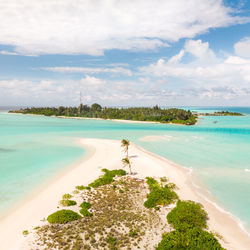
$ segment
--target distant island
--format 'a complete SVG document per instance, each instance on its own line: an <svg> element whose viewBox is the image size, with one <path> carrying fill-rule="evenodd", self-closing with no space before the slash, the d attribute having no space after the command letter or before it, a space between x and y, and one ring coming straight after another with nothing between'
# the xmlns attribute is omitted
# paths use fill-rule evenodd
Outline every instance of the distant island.
<svg viewBox="0 0 250 250"><path fill-rule="evenodd" d="M217 111L213 113L199 113L199 115L206 116L245 116L242 114L237 112L221 111Z"/></svg>
<svg viewBox="0 0 250 250"><path fill-rule="evenodd" d="M194 125L197 121L197 115L192 113L190 110L186 111L186 110L174 108L164 109L161 108L157 105L151 108L149 107L141 107L121 108L117 108L103 107L99 104L95 103L90 106L81 104L79 107L67 107L61 106L57 108L53 107L35 107L22 109L8 112L13 113L31 114L40 115L51 116L78 117L89 118L112 119L124 120L141 121L156 122L165 123L171 123L189 125Z"/></svg>

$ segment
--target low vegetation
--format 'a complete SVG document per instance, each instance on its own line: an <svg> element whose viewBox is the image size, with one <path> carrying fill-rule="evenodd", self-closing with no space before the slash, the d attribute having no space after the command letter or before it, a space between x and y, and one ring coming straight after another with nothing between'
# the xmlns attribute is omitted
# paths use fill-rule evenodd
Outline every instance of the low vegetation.
<svg viewBox="0 0 250 250"><path fill-rule="evenodd" d="M100 177L93 182L88 185L89 187L96 188L103 185L109 184L113 182L115 176L122 176L126 175L126 171L120 169L118 170L111 170L111 171L107 169L102 169L102 172L104 172L104 175Z"/></svg>
<svg viewBox="0 0 250 250"><path fill-rule="evenodd" d="M207 227L207 222L206 224L207 218L207 214L204 209L203 209L201 204L193 202L194 201L182 201L178 200L177 205L167 216L168 223L169 223L176 229L181 231L185 231L192 228L197 227L202 228L202 229Z"/></svg>
<svg viewBox="0 0 250 250"><path fill-rule="evenodd" d="M158 205L164 205L162 206L168 205L174 202L178 199L178 195L176 193L173 189L175 188L175 185L168 183L164 185L160 185L155 179L151 177L146 177L147 181L146 182L148 185L150 193L147 195L147 199L144 203L144 206L148 208L157 208Z"/></svg>
<svg viewBox="0 0 250 250"><path fill-rule="evenodd" d="M210 233L206 231L205 231L198 227L194 227L194 228L187 230L185 233L177 230L164 234L161 242L157 245L157 250L190 250L223 250L223 249L216 238Z"/></svg>
<svg viewBox="0 0 250 250"><path fill-rule="evenodd" d="M126 172L122 170L111 170L103 169L104 175L99 178L91 184L90 190L86 189L79 189L79 193L74 198L80 203L80 207L74 206L75 212L71 210L60 210L50 215L47 219L50 224L45 225L35 230L36 237L31 248L54 249L156 249L160 250L171 249L196 249L201 250L212 249L222 249L218 241L213 234L206 231L207 225L206 226L207 215L200 204L190 201L178 201L176 207L172 210L167 205L175 202L178 198L177 194L173 191L176 187L165 178L161 178L159 183L156 179L149 177L145 180L130 176L126 176ZM170 228L169 224L174 228L169 232ZM159 208L164 205L164 209Z"/></svg>
<svg viewBox="0 0 250 250"><path fill-rule="evenodd" d="M24 236L27 236L29 234L28 230L25 230L22 232Z"/></svg>
<svg viewBox="0 0 250 250"><path fill-rule="evenodd" d="M89 190L92 189L88 186L85 186L82 185L74 187L78 190L86 190L84 189Z"/></svg>
<svg viewBox="0 0 250 250"><path fill-rule="evenodd" d="M85 201L80 204L81 209L80 212L83 216L88 217L94 216L93 215L93 213L92 213L87 210L91 208L91 204L89 202L85 202Z"/></svg>
<svg viewBox="0 0 250 250"><path fill-rule="evenodd" d="M64 194L62 197L62 199L69 199L73 197L71 194Z"/></svg>
<svg viewBox="0 0 250 250"><path fill-rule="evenodd" d="M65 206L73 206L77 204L76 201L67 199L64 199L60 201L60 205Z"/></svg>
<svg viewBox="0 0 250 250"><path fill-rule="evenodd" d="M151 108L149 107L142 107L120 108L113 108L103 107L96 103L95 103L90 106L81 104L79 107L66 107L60 106L59 108L49 107L29 108L13 111L9 111L11 112L27 114L33 114L51 116L83 117L93 118L112 119L119 119L141 121L151 121L165 123L175 123L188 125L192 125L196 123L197 116L193 114L190 110L187 111L182 109L172 108L167 109L163 109L158 106L157 105Z"/></svg>
<svg viewBox="0 0 250 250"><path fill-rule="evenodd" d="M145 180L123 175L121 176L116 175L111 183L99 186L90 190L83 189L77 196L83 200L79 207L80 212L83 216L79 217L78 212L76 220L62 225L61 222L46 225L35 231L37 236L33 246L34 249L38 248L49 249L140 249L154 249L155 243L155 239L160 240L165 227L167 226L167 221L162 221L158 213L144 207L143 202L147 193L147 188ZM125 173L117 170L111 173ZM88 211L89 209L94 216L89 216ZM123 192L118 191L123 189Z"/></svg>
<svg viewBox="0 0 250 250"><path fill-rule="evenodd" d="M79 214L71 210L67 210L63 209L64 210L60 210L48 216L47 221L50 223L56 223L63 224L76 220L80 219L82 217Z"/></svg>
<svg viewBox="0 0 250 250"><path fill-rule="evenodd" d="M207 214L203 208L201 204L190 201L181 201L179 200L176 207L172 211L168 213L167 218L168 222L172 225L175 230L165 234L163 234L162 241L158 245L157 250L176 249L190 249L204 250L202 249L216 250L223 249L213 234L206 231L203 229L207 228Z"/></svg>

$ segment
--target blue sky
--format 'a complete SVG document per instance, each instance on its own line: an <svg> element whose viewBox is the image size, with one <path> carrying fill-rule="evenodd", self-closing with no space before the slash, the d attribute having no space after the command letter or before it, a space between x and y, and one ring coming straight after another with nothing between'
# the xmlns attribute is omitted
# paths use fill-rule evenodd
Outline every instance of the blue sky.
<svg viewBox="0 0 250 250"><path fill-rule="evenodd" d="M0 106L43 106L78 105L79 91L83 96L83 102L89 104L95 102L109 106L147 106L156 104L167 106L250 106L250 1L190 0L129 0L125 1L111 0L44 0L42 5L39 0L4 0L0 4Z"/></svg>

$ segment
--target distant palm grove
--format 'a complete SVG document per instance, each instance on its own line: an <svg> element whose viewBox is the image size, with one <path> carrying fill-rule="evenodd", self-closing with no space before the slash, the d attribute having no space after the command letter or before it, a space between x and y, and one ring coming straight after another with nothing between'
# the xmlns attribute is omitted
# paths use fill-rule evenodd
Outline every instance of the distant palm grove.
<svg viewBox="0 0 250 250"><path fill-rule="evenodd" d="M182 109L172 108L167 109L163 109L157 106L157 105L152 108L146 107L117 108L103 107L96 103L95 103L90 106L81 104L79 107L67 107L61 106L57 108L49 107L41 107L37 108L33 107L31 108L27 108L15 111L9 111L11 112L27 114L33 114L49 116L55 116L78 117L96 118L107 119L118 119L140 121L149 121L165 123L175 123L180 124L191 125L195 124L197 119L197 115L192 114L190 110L187 111Z"/></svg>

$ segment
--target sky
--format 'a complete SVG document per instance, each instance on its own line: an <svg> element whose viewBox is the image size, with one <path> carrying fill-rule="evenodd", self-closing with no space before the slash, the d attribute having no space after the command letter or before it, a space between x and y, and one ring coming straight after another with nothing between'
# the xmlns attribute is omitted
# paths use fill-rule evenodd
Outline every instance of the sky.
<svg viewBox="0 0 250 250"><path fill-rule="evenodd" d="M151 106L157 104L161 106L250 106L250 0L127 0L0 0L0 106L79 106L79 95L81 91L83 104L99 103L104 106Z"/></svg>

